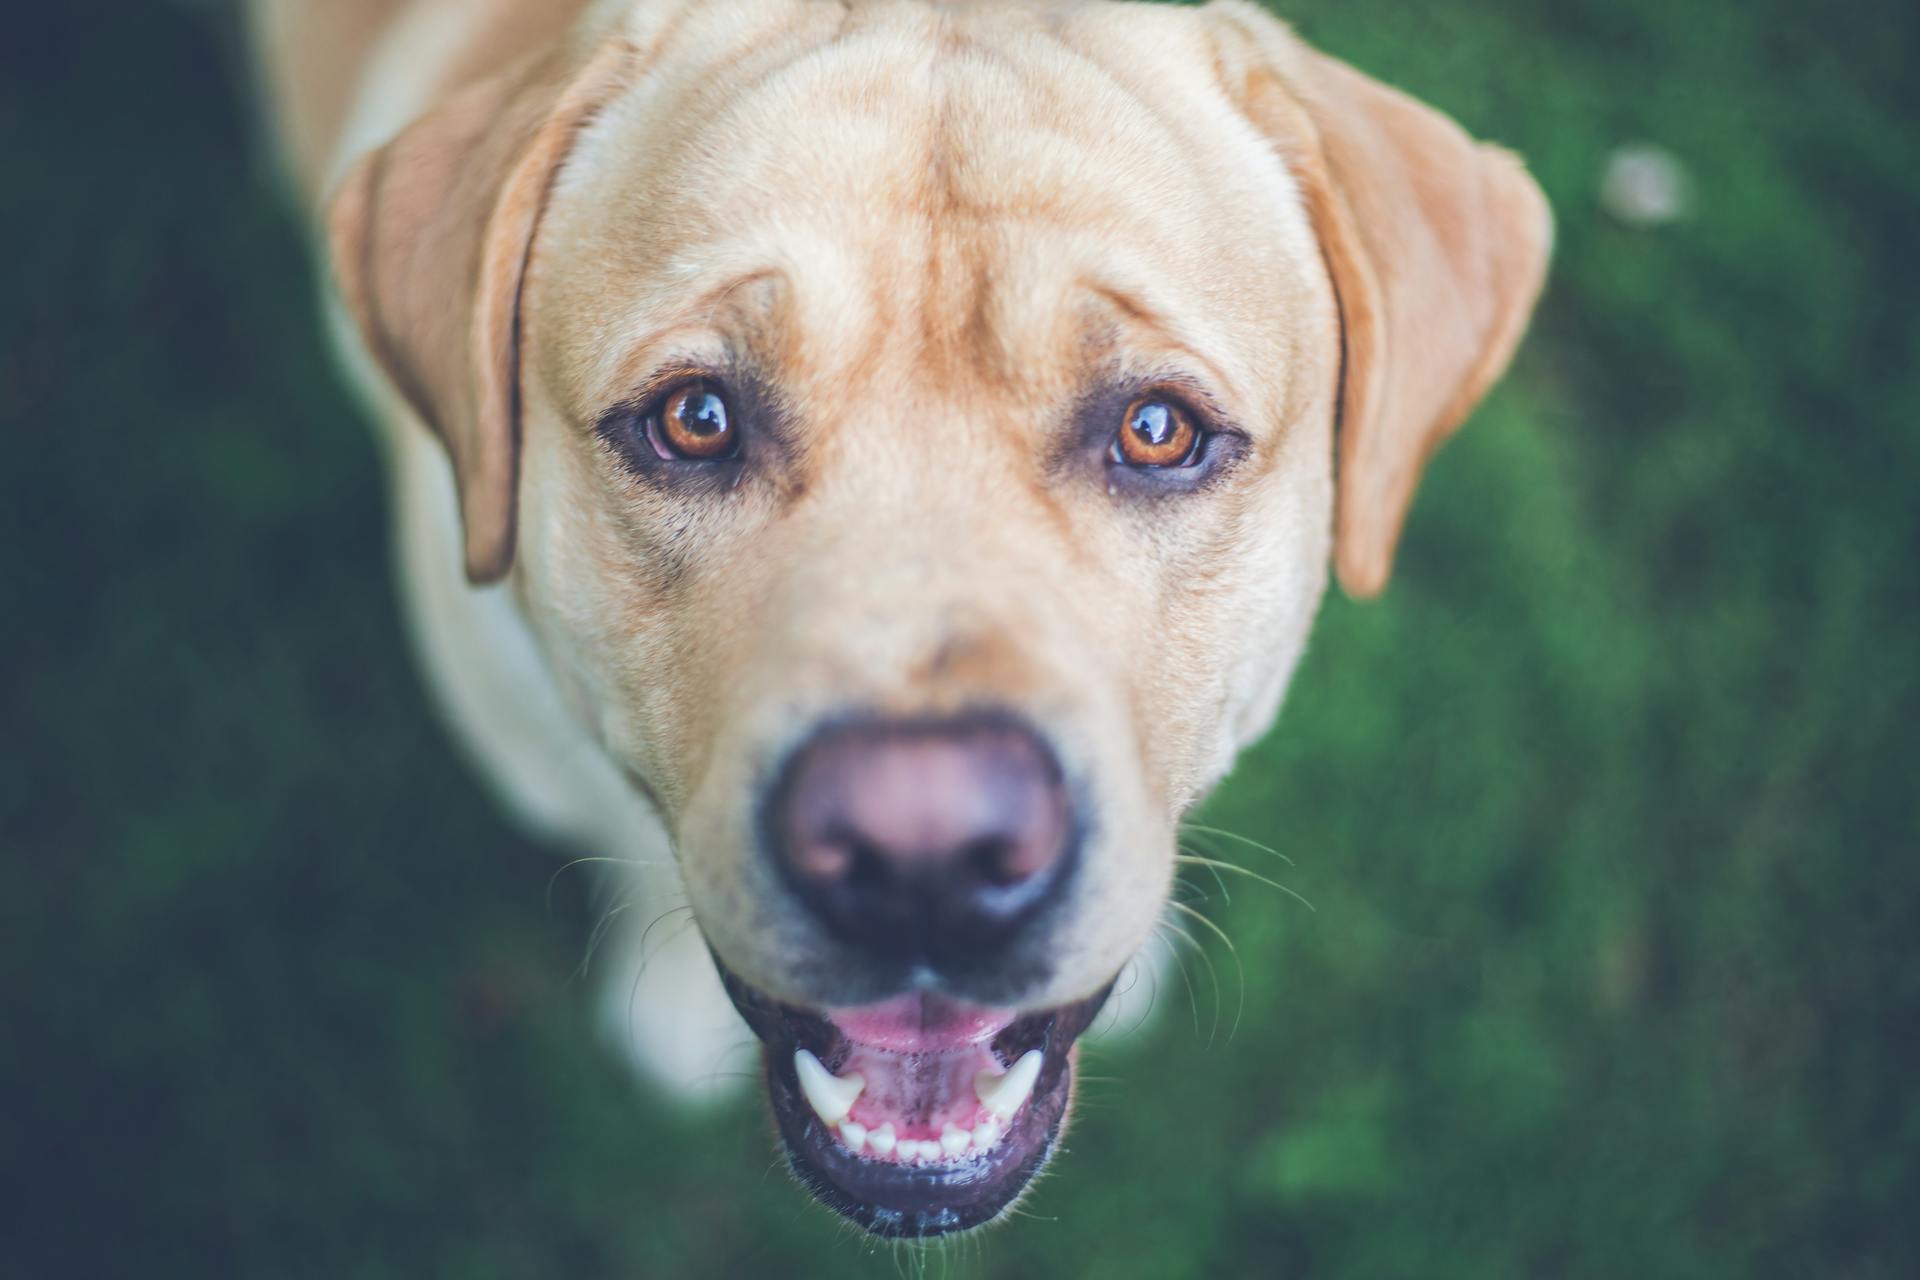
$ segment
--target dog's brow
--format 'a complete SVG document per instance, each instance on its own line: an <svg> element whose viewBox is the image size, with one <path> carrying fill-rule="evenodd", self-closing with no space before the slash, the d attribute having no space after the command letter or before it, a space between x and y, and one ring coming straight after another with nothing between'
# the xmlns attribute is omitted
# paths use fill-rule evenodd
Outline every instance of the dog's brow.
<svg viewBox="0 0 1920 1280"><path fill-rule="evenodd" d="M692 344L684 337L697 332L712 333L716 317L745 290L760 282L784 278L778 267L759 266L736 273L703 290L676 307L671 314L623 345L623 352L609 373L609 385L595 387L591 397L596 410L632 398L635 389L653 380L664 351L685 352ZM722 341L719 346L732 345Z"/></svg>
<svg viewBox="0 0 1920 1280"><path fill-rule="evenodd" d="M1096 280L1082 282L1088 290L1108 302L1124 315L1157 328L1165 327L1156 310L1145 301L1126 289Z"/></svg>
<svg viewBox="0 0 1920 1280"><path fill-rule="evenodd" d="M1097 279L1082 281L1082 287L1114 308L1126 321L1155 333L1174 352L1197 368L1209 384L1233 403L1245 403L1244 390L1227 372L1205 354L1203 345L1192 340L1181 325L1163 308L1157 307L1139 291Z"/></svg>

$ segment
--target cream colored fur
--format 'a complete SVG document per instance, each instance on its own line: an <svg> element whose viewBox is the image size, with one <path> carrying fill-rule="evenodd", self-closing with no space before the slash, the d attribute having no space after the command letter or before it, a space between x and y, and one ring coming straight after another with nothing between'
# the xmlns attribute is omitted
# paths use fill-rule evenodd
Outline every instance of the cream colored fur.
<svg viewBox="0 0 1920 1280"><path fill-rule="evenodd" d="M754 800L772 762L811 724L851 707L916 715L987 703L1014 707L1052 736L1094 809L1085 871L1050 940L1053 965L1017 998L1039 1008L1094 992L1142 950L1165 906L1178 820L1274 717L1333 565L1356 595L1381 589L1421 464L1506 366L1544 274L1551 227L1537 190L1510 156L1474 144L1442 117L1311 51L1253 5L827 3L823 0L623 0L617 3L257 0L260 39L302 189L327 193L345 340L377 411L392 464L401 578L422 660L458 736L514 812L546 837L627 864L635 899L610 943L609 1024L663 1078L691 1088L718 1078L737 1039L704 946L762 991L804 1005L843 988L854 968L789 902L756 849ZM593 428L664 370L744 361L778 390L792 455L718 501L651 487L623 471ZM1090 391L1118 376L1203 388L1248 438L1243 463L1207 492L1141 502L1120 498L1062 442ZM685 896L699 928L659 928L661 950L638 985L641 927Z"/></svg>

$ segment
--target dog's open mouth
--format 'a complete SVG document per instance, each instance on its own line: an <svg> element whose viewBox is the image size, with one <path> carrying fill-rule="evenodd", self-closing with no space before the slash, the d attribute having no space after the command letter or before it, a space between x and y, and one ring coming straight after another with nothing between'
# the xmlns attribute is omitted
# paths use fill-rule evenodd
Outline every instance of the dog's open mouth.
<svg viewBox="0 0 1920 1280"><path fill-rule="evenodd" d="M877 1236L929 1237L972 1228L992 1220L1016 1200L1051 1155L1071 1099L1075 1041L1096 1015L1107 993L1051 1011L1018 1015L917 993L854 1009L810 1011L774 1002L722 970L730 996L766 1048L766 1075L774 1115L795 1173L820 1201Z"/></svg>

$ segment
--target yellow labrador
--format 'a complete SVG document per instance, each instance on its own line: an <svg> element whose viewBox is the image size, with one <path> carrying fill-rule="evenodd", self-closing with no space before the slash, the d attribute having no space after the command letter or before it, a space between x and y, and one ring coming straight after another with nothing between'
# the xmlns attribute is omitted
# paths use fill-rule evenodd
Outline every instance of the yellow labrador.
<svg viewBox="0 0 1920 1280"><path fill-rule="evenodd" d="M1308 48L1254 4L963 4L884 0L255 0L256 29L294 173L324 217L346 341L376 401L393 467L401 576L426 668L461 738L511 807L539 831L633 865L637 891L670 905L683 891L697 926L655 958L636 994L637 925L609 1002L659 1076L690 1083L714 1072L736 1007L766 1046L766 1085L792 1167L822 1200L876 1234L926 1237L990 1221L1018 1196L1056 1144L1071 1092L1074 1042L1165 909L1179 820L1274 716L1332 569L1353 595L1379 592L1423 462L1509 363L1543 279L1552 231L1543 196L1512 155L1474 142L1443 116Z"/></svg>

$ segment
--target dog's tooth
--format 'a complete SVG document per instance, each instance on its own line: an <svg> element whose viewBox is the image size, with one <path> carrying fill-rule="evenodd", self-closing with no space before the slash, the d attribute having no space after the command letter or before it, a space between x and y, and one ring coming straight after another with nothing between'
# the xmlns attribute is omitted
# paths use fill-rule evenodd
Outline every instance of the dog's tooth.
<svg viewBox="0 0 1920 1280"><path fill-rule="evenodd" d="M940 1160L942 1156L942 1148L939 1141L929 1139L920 1141L918 1155L921 1162L934 1162Z"/></svg>
<svg viewBox="0 0 1920 1280"><path fill-rule="evenodd" d="M867 1128L859 1123L849 1120L840 1125L840 1133L847 1146L856 1153L861 1152L867 1143L869 1135Z"/></svg>
<svg viewBox="0 0 1920 1280"><path fill-rule="evenodd" d="M837 1126L846 1119L853 1105L865 1087L864 1078L856 1073L841 1078L832 1075L814 1054L802 1048L795 1053L796 1072L802 1091L810 1105L829 1127Z"/></svg>
<svg viewBox="0 0 1920 1280"><path fill-rule="evenodd" d="M996 1075L988 1070L975 1075L974 1089L982 1104L1000 1120L1010 1119L1031 1095L1043 1061L1042 1051L1036 1049L1026 1053L1003 1074Z"/></svg>
<svg viewBox="0 0 1920 1280"><path fill-rule="evenodd" d="M972 1143L972 1137L969 1131L962 1129L956 1125L950 1123L944 1126L939 1142L941 1150L949 1157L956 1157L965 1152Z"/></svg>
<svg viewBox="0 0 1920 1280"><path fill-rule="evenodd" d="M981 1151L989 1150L998 1142L1001 1132L997 1121L990 1116L978 1124L971 1133L973 1147Z"/></svg>
<svg viewBox="0 0 1920 1280"><path fill-rule="evenodd" d="M896 1133L893 1125L888 1122L867 1133L867 1139L876 1155L885 1157L893 1153L896 1143Z"/></svg>

